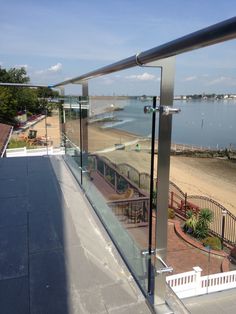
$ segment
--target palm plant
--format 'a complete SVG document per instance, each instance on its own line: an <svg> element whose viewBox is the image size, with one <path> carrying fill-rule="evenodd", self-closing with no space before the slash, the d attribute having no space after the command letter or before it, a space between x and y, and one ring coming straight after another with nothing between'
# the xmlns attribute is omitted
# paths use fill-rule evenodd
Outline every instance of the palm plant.
<svg viewBox="0 0 236 314"><path fill-rule="evenodd" d="M196 227L194 231L194 236L200 239L203 239L207 237L209 232L209 224L212 222L213 218L213 213L210 209L206 208L205 209L201 209L198 217Z"/></svg>
<svg viewBox="0 0 236 314"><path fill-rule="evenodd" d="M210 209L206 208L202 209L201 208L199 215L199 221L201 221L208 224L209 225L213 220L213 213Z"/></svg>
<svg viewBox="0 0 236 314"><path fill-rule="evenodd" d="M185 222L184 227L184 231L189 233L193 233L195 232L198 221L196 216L192 210L188 210L186 213L187 220Z"/></svg>

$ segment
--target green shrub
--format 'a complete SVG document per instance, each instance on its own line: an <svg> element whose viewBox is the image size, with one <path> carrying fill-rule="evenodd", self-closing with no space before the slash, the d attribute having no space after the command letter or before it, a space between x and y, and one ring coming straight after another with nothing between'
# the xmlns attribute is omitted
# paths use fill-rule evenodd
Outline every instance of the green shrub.
<svg viewBox="0 0 236 314"><path fill-rule="evenodd" d="M168 219L174 219L175 217L175 212L172 208L168 208Z"/></svg>
<svg viewBox="0 0 236 314"><path fill-rule="evenodd" d="M209 247L214 250L221 250L221 242L219 238L217 237L209 237L205 238L202 242L204 246Z"/></svg>

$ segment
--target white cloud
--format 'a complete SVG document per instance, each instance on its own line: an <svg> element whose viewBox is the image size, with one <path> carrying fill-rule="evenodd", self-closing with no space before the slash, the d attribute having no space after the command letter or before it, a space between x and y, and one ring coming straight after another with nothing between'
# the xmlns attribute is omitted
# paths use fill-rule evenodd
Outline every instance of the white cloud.
<svg viewBox="0 0 236 314"><path fill-rule="evenodd" d="M62 68L62 64L60 63L56 63L58 64L53 65L46 69L36 71L35 74L41 74L39 75L43 74L56 73L60 72Z"/></svg>
<svg viewBox="0 0 236 314"><path fill-rule="evenodd" d="M229 77L221 76L219 77L214 79L208 82L208 85L213 85L228 81L231 79Z"/></svg>
<svg viewBox="0 0 236 314"><path fill-rule="evenodd" d="M206 85L211 86L216 86L218 85L222 87L222 86L226 87L226 86L230 87L234 86L232 87L236 86L236 77L226 76L218 76L220 77L212 78L212 79L207 81L206 84Z"/></svg>
<svg viewBox="0 0 236 314"><path fill-rule="evenodd" d="M29 66L26 64L21 64L13 66L16 68L25 68L25 70L27 70Z"/></svg>
<svg viewBox="0 0 236 314"><path fill-rule="evenodd" d="M150 74L146 72L145 73L138 75L131 75L124 77L127 79L142 81L146 81L155 80L156 78L156 76L152 74Z"/></svg>
<svg viewBox="0 0 236 314"><path fill-rule="evenodd" d="M197 76L191 76L184 78L184 81L192 81L197 79Z"/></svg>
<svg viewBox="0 0 236 314"><path fill-rule="evenodd" d="M47 70L50 72L59 72L62 68L62 64L60 63L56 63L58 64L52 66Z"/></svg>

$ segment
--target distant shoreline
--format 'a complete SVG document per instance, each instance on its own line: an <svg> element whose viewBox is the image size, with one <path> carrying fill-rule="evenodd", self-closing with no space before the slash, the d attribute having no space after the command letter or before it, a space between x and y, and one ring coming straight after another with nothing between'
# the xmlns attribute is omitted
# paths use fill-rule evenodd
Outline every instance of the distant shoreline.
<svg viewBox="0 0 236 314"><path fill-rule="evenodd" d="M200 100L204 101L223 100L236 100L236 94L231 93L223 94L211 93L209 93L204 94L200 94L180 95L175 95L173 99L174 100L190 100L194 101L195 100L199 101ZM157 97L157 99L161 99L159 95L138 95L132 96L134 95L128 96L118 96L114 95L116 96L89 96L90 99L95 100L111 100L113 103L116 99L117 100L136 99L144 101L150 101L153 97Z"/></svg>

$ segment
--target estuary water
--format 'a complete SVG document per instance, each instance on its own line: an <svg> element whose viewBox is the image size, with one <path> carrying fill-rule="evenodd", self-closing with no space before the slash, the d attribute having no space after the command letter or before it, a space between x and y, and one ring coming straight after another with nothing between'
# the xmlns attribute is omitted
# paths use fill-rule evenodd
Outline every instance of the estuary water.
<svg viewBox="0 0 236 314"><path fill-rule="evenodd" d="M182 109L180 113L173 115L172 140L173 143L194 145L222 149L231 147L236 149L236 99L229 99L225 100L190 100L186 101L180 100L174 101L174 107ZM143 136L150 136L151 130L152 114L144 114L144 106L148 105L152 105L152 101L144 101L133 99L129 99L125 100L116 100L114 105L125 108L121 111L117 111L112 114L119 120L113 123L109 122L104 125L105 129L111 127L134 133ZM159 116L157 113L156 136L158 136L158 122Z"/></svg>

